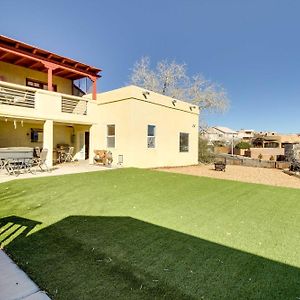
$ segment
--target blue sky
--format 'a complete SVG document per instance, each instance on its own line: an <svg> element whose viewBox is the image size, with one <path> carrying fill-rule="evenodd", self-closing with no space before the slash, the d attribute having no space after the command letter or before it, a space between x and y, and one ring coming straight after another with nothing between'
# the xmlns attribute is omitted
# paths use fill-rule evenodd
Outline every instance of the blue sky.
<svg viewBox="0 0 300 300"><path fill-rule="evenodd" d="M295 0L147 0L74 1L68 0L43 1L37 0L17 1L11 0L1 2L0 30L3 34L77 60L102 68L103 72L99 85L99 91L105 91L125 85L128 81L132 66L136 60L145 55L150 56L153 62L166 58L186 63L190 74L201 73L206 77L221 84L227 89L231 104L230 110L224 114L205 114L208 125L222 125L236 129L243 128L261 130L275 130L281 132L300 132L300 20L299 16L300 1Z"/></svg>

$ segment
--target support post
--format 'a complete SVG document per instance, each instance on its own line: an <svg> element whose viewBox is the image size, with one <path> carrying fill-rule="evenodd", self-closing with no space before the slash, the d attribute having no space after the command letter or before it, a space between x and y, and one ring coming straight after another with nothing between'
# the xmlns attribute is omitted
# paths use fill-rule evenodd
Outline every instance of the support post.
<svg viewBox="0 0 300 300"><path fill-rule="evenodd" d="M92 99L95 100L96 100L97 90L97 78L95 77L90 77L90 80L91 78L93 84L92 91Z"/></svg>
<svg viewBox="0 0 300 300"><path fill-rule="evenodd" d="M53 83L52 72L52 68L48 68L48 91L53 91Z"/></svg>
<svg viewBox="0 0 300 300"><path fill-rule="evenodd" d="M47 166L50 168L53 166L53 120L46 120L43 127L43 148L48 150L46 161Z"/></svg>
<svg viewBox="0 0 300 300"><path fill-rule="evenodd" d="M45 62L43 63L46 68L47 68L48 74L48 79L47 83L48 87L48 91L53 91L53 70L54 70L58 67L55 64L47 62Z"/></svg>

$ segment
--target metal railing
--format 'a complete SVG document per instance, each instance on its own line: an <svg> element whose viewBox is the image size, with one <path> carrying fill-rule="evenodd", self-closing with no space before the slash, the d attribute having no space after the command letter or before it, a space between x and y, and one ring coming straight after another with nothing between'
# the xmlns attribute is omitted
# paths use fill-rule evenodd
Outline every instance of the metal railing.
<svg viewBox="0 0 300 300"><path fill-rule="evenodd" d="M77 97L62 95L61 107L61 111L65 113L69 113L83 115L87 115L87 101L88 100Z"/></svg>
<svg viewBox="0 0 300 300"><path fill-rule="evenodd" d="M31 108L35 108L35 92L30 89L14 88L8 87L0 84L0 104L16 106Z"/></svg>

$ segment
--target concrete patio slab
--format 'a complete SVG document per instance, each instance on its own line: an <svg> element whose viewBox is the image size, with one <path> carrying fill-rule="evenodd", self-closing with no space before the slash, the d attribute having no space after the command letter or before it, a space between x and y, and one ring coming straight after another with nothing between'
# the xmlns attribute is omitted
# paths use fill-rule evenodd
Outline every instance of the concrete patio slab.
<svg viewBox="0 0 300 300"><path fill-rule="evenodd" d="M5 182L6 182L17 179L34 178L40 177L55 176L70 174L89 172L102 171L114 169L120 167L116 166L107 167L100 165L91 165L86 161L79 161L75 162L65 163L54 166L51 172L41 172L40 170L36 170L36 174L29 173L21 174L17 176L15 175L7 175L6 171L4 170L0 170L0 183Z"/></svg>
<svg viewBox="0 0 300 300"><path fill-rule="evenodd" d="M0 250L0 270L1 268L0 277L0 300L16 300L20 299L41 300L51 300L44 292L40 291L39 287L11 260L3 250Z"/></svg>

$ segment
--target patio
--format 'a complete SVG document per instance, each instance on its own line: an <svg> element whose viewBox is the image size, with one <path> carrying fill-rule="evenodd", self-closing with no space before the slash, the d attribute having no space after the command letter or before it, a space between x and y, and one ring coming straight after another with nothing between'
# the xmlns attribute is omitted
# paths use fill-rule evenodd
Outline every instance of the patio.
<svg viewBox="0 0 300 300"><path fill-rule="evenodd" d="M100 165L90 165L88 160L80 160L82 161L77 161L66 163L56 165L52 167L50 172L45 171L43 172L35 167L36 173L27 173L21 174L17 176L13 175L8 175L5 169L0 169L0 183L9 181L17 179L24 179L42 177L52 176L56 176L70 174L89 172L111 170L117 167L107 167Z"/></svg>

